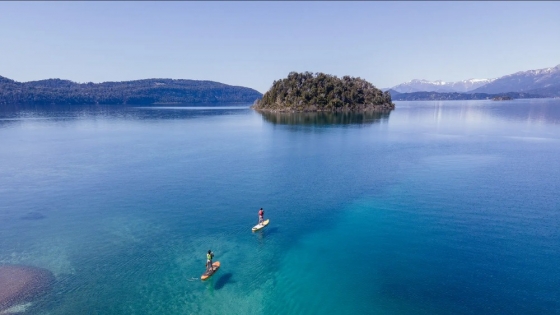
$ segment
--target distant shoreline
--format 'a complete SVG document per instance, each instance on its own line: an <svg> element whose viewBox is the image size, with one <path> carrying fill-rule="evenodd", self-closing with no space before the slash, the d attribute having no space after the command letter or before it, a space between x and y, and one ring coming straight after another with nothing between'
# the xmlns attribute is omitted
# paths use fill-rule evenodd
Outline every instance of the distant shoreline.
<svg viewBox="0 0 560 315"><path fill-rule="evenodd" d="M46 105L50 104L55 105L160 105L202 103L212 104L227 103L251 103L263 96L261 93L248 87L234 86L212 81L163 79L150 79L130 81L94 83L78 83L67 80L53 79L26 82L22 83L0 76L0 105Z"/></svg>
<svg viewBox="0 0 560 315"><path fill-rule="evenodd" d="M484 93L461 93L455 92L451 93L429 92L400 93L393 90L389 90L393 101L414 101L457 100L489 100L502 98L517 99L531 99L550 98L545 96L530 93L514 92L490 94Z"/></svg>
<svg viewBox="0 0 560 315"><path fill-rule="evenodd" d="M425 100L396 100L394 101L401 102L427 102L442 101L449 102L470 101L475 101L479 102L486 101L494 103L497 102L491 99L454 99L450 100L444 99L440 100L436 99L427 99ZM560 99L560 97L540 97L536 98L524 98L512 99L508 101L525 100L537 100L556 99Z"/></svg>

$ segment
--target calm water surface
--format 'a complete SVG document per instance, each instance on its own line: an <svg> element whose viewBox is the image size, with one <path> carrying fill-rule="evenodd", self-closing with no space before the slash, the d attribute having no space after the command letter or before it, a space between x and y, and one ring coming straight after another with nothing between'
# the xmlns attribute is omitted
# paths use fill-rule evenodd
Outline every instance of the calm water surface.
<svg viewBox="0 0 560 315"><path fill-rule="evenodd" d="M397 102L397 109L389 114L336 115L318 114L259 114L245 107L61 107L9 108L0 110L0 264L30 265L49 269L57 278L52 291L27 307L26 314L505 314L560 314L560 99L503 101ZM212 249L223 267L208 281L201 282L206 250ZM260 206L272 222L262 232L251 233Z"/></svg>

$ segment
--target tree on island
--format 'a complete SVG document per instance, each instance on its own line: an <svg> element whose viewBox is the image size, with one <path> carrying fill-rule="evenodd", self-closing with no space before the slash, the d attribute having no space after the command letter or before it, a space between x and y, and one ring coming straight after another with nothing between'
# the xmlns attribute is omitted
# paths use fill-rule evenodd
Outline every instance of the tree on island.
<svg viewBox="0 0 560 315"><path fill-rule="evenodd" d="M391 99L391 95L378 89L372 84L363 79L346 76L339 78L328 74L307 72L301 73L291 72L288 77L274 82L271 88L263 95L262 99L256 101L252 108L257 110L270 111L289 111L302 112L325 111L391 111L395 106Z"/></svg>

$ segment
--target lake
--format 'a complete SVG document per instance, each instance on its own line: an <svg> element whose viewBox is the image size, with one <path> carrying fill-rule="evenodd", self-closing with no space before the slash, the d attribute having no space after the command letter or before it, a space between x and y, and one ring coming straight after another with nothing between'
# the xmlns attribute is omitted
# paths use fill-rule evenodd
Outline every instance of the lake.
<svg viewBox="0 0 560 315"><path fill-rule="evenodd" d="M95 106L8 107L0 110L0 264L29 265L48 269L57 277L51 291L24 308L24 314L468 314L560 314L560 99L497 101L396 102L396 110L386 114L259 114L245 106L149 107ZM222 266L207 282L200 281L209 248ZM271 223L259 232L251 233L261 206Z"/></svg>

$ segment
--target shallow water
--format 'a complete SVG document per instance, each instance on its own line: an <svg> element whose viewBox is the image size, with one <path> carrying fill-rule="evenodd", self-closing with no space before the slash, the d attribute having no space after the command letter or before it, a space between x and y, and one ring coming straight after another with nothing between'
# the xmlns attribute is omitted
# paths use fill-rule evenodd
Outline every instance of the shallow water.
<svg viewBox="0 0 560 315"><path fill-rule="evenodd" d="M560 161L560 99L503 101L397 102L397 109L388 114L356 115L261 115L244 106L200 107L147 107L63 106L6 108L0 111L0 263L30 265L50 269L57 278L53 291L27 307L27 314L409 314L560 314ZM223 266L210 280L201 283L207 249L212 249ZM251 233L261 206L272 223L258 233Z"/></svg>

